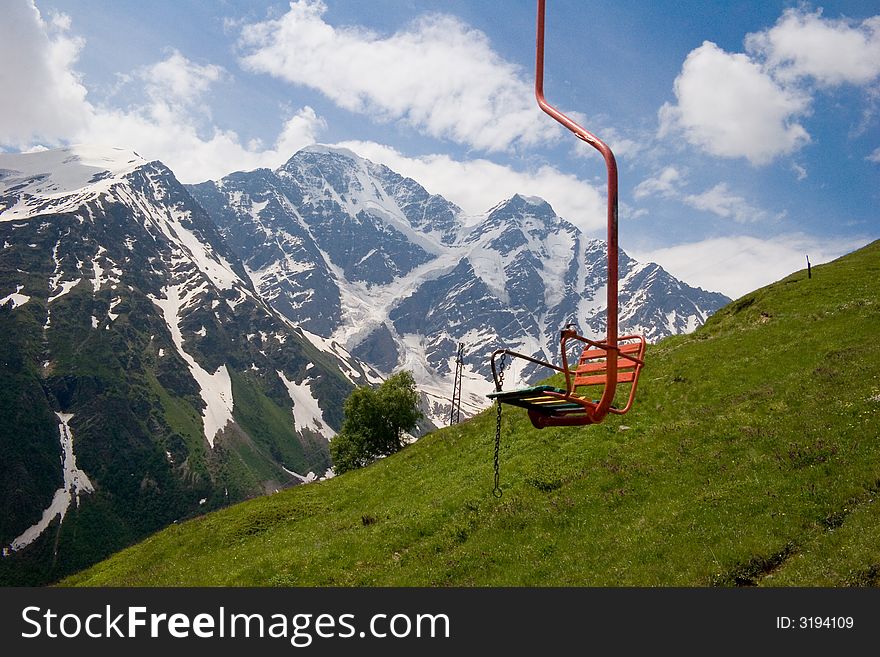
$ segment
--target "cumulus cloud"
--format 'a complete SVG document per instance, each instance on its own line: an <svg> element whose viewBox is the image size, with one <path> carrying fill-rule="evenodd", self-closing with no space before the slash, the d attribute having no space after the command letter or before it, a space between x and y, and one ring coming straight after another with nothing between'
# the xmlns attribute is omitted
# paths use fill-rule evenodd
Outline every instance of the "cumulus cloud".
<svg viewBox="0 0 880 657"><path fill-rule="evenodd" d="M519 171L484 159L456 160L446 155L437 154L420 157L408 157L390 147L372 142L352 141L336 144L349 149L374 162L383 164L403 175L419 181L429 192L441 195L457 204L467 213L473 215L483 213L499 202L517 193L542 197L550 203L558 214L588 233L594 233L603 229L606 221L606 207L605 192L578 178L549 166L543 166L533 171Z"/></svg>
<svg viewBox="0 0 880 657"><path fill-rule="evenodd" d="M84 126L89 118L89 107L85 100L86 90L73 68L84 41L69 34L70 18L62 14L55 14L47 22L32 1L16 1L3 3L3 17L0 21L0 61L4 62L0 69L0 145L16 148L26 147L36 139L55 144L62 137Z"/></svg>
<svg viewBox="0 0 880 657"><path fill-rule="evenodd" d="M865 244L868 239L832 239L799 233L779 234L770 239L747 236L727 236L647 251L632 252L638 260L657 262L673 275L691 284L709 290L721 292L734 299L806 267L806 255L814 265L830 261Z"/></svg>
<svg viewBox="0 0 880 657"><path fill-rule="evenodd" d="M672 130L679 129L688 141L714 155L731 158L744 157L754 165L766 164L778 156L795 151L810 140L808 133L795 119L807 111L810 99L801 92L783 87L746 55L726 52L713 43L707 41L688 55L673 86L677 104L666 103L660 110L660 136L665 137Z"/></svg>
<svg viewBox="0 0 880 657"><path fill-rule="evenodd" d="M800 121L808 115L812 98L819 88L825 90L845 83L866 87L869 97L880 74L880 15L859 22L845 19L826 19L820 10L812 12L802 7L786 10L771 29L746 35L744 53L729 53L708 41L688 55L674 83L676 102L663 104L659 112L659 136L679 131L687 141L712 155L731 158L743 157L755 165L762 165L795 151L811 141L810 136Z"/></svg>
<svg viewBox="0 0 880 657"><path fill-rule="evenodd" d="M244 26L241 31L242 65L250 71L266 73L289 82L317 89L342 108L385 121L400 120L427 135L490 151L506 150L517 145L531 145L561 132L554 124L539 119L529 83L521 75L519 69L494 52L485 34L446 14L428 14L388 37L358 28L336 27L324 21L325 5L319 0L296 0L282 17Z"/></svg>
<svg viewBox="0 0 880 657"><path fill-rule="evenodd" d="M225 72L222 67L210 64L202 65L192 62L176 50L172 50L169 56L164 60L142 69L137 76L146 83L147 93L154 101L167 102L188 106L196 104L205 94L213 83L221 79Z"/></svg>
<svg viewBox="0 0 880 657"><path fill-rule="evenodd" d="M845 83L863 85L873 82L880 74L880 16L874 16L860 23L846 19L831 20L823 17L821 9L811 12L800 9L787 9L771 29L747 35L745 42L748 51L761 58L777 79L788 81L810 78L822 85L837 85Z"/></svg>

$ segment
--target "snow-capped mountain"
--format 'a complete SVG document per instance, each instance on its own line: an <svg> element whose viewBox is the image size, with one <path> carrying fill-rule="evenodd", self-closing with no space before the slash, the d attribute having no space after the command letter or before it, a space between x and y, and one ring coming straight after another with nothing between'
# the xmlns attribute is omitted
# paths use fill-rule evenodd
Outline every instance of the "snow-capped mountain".
<svg viewBox="0 0 880 657"><path fill-rule="evenodd" d="M468 217L453 203L429 193L416 182L344 149L315 146L299 151L280 169L237 173L188 188L220 228L229 245L241 258L256 290L291 321L341 345L385 374L403 367L413 370L422 391L430 397L429 411L436 423L446 423L457 343L465 343L464 409L467 414L486 406L489 375L488 355L502 345L555 362L559 328L574 322L586 336L604 336L606 247L563 219L542 199L513 196L479 217ZM654 263L639 263L620 252L620 331L644 333L650 341L695 329L728 298L683 284ZM507 376L525 381L547 375L527 366Z"/></svg>
<svg viewBox="0 0 880 657"><path fill-rule="evenodd" d="M378 382L380 377L331 340L307 334L262 299L252 285L250 275L204 211L162 163L145 161L132 151L78 147L26 154L0 154L0 370L4 384L0 388L0 546L4 546L0 574L14 562L23 581L42 581L92 561L182 516L323 475L330 465L327 441L341 424L343 400L355 385Z"/></svg>

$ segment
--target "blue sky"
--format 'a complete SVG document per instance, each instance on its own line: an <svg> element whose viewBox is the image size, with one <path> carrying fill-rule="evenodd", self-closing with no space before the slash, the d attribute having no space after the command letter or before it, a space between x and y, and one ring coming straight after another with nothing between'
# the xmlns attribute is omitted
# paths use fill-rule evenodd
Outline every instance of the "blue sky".
<svg viewBox="0 0 880 657"><path fill-rule="evenodd" d="M544 196L560 214L596 237L603 236L604 170L600 156L537 111L532 95L534 56L534 1L297 0L293 2L178 0L96 2L89 0L7 0L0 24L0 58L7 63L0 72L0 150L15 151L87 141L132 148L145 157L164 161L186 183L262 166L276 167L308 143L340 144L411 177L476 215L516 192ZM804 266L833 258L880 236L880 12L877 2L599 2L548 0L547 98L613 146L621 169L621 247L639 259L652 259L692 284L737 296Z"/></svg>

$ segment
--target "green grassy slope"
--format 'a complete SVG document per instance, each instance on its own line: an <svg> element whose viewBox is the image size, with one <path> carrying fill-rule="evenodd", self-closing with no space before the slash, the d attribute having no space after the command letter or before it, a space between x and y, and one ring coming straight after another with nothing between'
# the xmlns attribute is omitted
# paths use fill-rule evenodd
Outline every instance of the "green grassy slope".
<svg viewBox="0 0 880 657"><path fill-rule="evenodd" d="M593 427L533 430L520 409L505 409L500 500L491 496L494 411L428 436L394 456L344 476L247 502L170 528L65 581L72 585L479 585L877 585L880 579L880 347L880 241L814 271L809 281L803 271L731 303L694 334L667 339L649 350L640 393L630 414Z"/></svg>

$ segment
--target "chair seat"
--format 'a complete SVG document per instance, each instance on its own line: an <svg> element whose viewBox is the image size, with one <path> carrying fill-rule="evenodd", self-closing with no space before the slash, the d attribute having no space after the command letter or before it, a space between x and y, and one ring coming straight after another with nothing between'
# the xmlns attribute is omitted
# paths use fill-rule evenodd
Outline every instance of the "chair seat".
<svg viewBox="0 0 880 657"><path fill-rule="evenodd" d="M572 398L560 398L566 395L566 390L547 385L541 385L515 390L490 393L487 396L500 402L551 415L568 414L587 410L584 404L597 404L597 401L582 400L583 403L568 401Z"/></svg>

